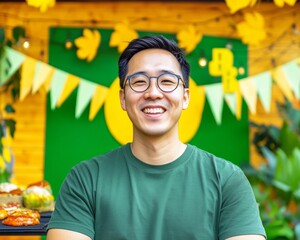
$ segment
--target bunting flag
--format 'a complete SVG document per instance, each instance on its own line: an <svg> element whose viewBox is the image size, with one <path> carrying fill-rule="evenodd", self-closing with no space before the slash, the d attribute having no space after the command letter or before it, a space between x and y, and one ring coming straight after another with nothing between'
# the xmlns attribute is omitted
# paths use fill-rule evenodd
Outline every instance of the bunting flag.
<svg viewBox="0 0 300 240"><path fill-rule="evenodd" d="M36 68L33 80L32 93L36 93L39 89L46 81L49 76L53 77L52 76L53 71L54 73L54 68L50 66L49 65L42 62L38 61L36 65Z"/></svg>
<svg viewBox="0 0 300 240"><path fill-rule="evenodd" d="M4 48L4 52L2 57L0 60L0 86L4 85L15 72L19 69L23 62L25 58L26 57L22 54L10 48Z"/></svg>
<svg viewBox="0 0 300 240"><path fill-rule="evenodd" d="M242 94L239 88L238 88L236 92L236 117L239 121L241 119L242 113Z"/></svg>
<svg viewBox="0 0 300 240"><path fill-rule="evenodd" d="M55 109L57 102L58 101L60 97L66 81L67 75L67 73L63 71L57 69L54 73L54 76L53 74L50 90L51 108L51 109Z"/></svg>
<svg viewBox="0 0 300 240"><path fill-rule="evenodd" d="M256 88L254 82L251 77L247 78L242 81L239 81L239 84L242 95L243 95L246 102L251 113L254 114L256 113L257 95Z"/></svg>
<svg viewBox="0 0 300 240"><path fill-rule="evenodd" d="M229 94L224 94L225 101L227 104L229 108L233 115L236 115L237 109L236 94L237 93L233 93Z"/></svg>
<svg viewBox="0 0 300 240"><path fill-rule="evenodd" d="M81 78L73 75L25 55L8 47L4 47L4 53L0 60L0 86L4 85L17 70L21 68L20 93L20 101L24 100L29 94L33 94L42 90L50 93L51 109L61 106L68 98L73 91L78 87L75 111L75 117L79 118L87 106L90 104L89 115L89 120L92 121L105 103L109 89L101 85ZM272 92L272 84L277 84L283 93L290 101L294 99L300 100L300 59L296 59L269 71L266 71L253 76L238 80L238 86L235 92L229 94L225 93L221 83L212 84L199 86L196 94L202 97L197 103L196 113L202 115L205 99L205 95L217 124L221 124L222 118L223 105L225 101L231 112L235 115L237 119L241 119L242 104L244 98L251 113L256 114L257 97L260 100L266 112L270 112Z"/></svg>
<svg viewBox="0 0 300 240"><path fill-rule="evenodd" d="M98 85L97 87L96 85L95 93L92 98L91 103L89 115L89 120L92 121L103 104L105 100L106 96L108 92L108 88Z"/></svg>
<svg viewBox="0 0 300 240"><path fill-rule="evenodd" d="M293 61L283 65L282 68L283 73L286 77L286 78L289 83L291 87L294 92L295 96L299 101L300 97L300 70L299 63L295 62L297 61Z"/></svg>
<svg viewBox="0 0 300 240"><path fill-rule="evenodd" d="M80 81L80 78L72 75L68 75L66 79L66 81L60 97L56 104L57 107L60 107L62 104L69 96L78 85Z"/></svg>
<svg viewBox="0 0 300 240"><path fill-rule="evenodd" d="M76 106L76 110L75 117L78 118L79 118L86 107L90 101L95 91L97 85L95 83L87 81L88 80L81 79L79 85L78 89L77 98L76 102L77 102Z"/></svg>
<svg viewBox="0 0 300 240"><path fill-rule="evenodd" d="M264 72L252 77L253 80L257 90L259 98L264 108L264 110L268 113L270 112L271 104L272 83L272 80L271 73L267 71L265 72Z"/></svg>
<svg viewBox="0 0 300 240"><path fill-rule="evenodd" d="M217 124L221 124L222 117L223 103L223 87L221 83L216 83L218 84L211 84L206 86L205 89L207 98L212 111L212 112Z"/></svg>
<svg viewBox="0 0 300 240"><path fill-rule="evenodd" d="M22 70L20 84L20 99L21 101L30 93L32 86L35 73L36 66L37 60L34 59L30 57L26 57L22 67Z"/></svg>
<svg viewBox="0 0 300 240"><path fill-rule="evenodd" d="M282 91L283 93L287 98L291 103L293 99L293 95L291 87L288 80L287 81L287 76L283 70L283 68L284 67L280 66L276 68L275 68L272 73L273 73L273 78L274 80Z"/></svg>
<svg viewBox="0 0 300 240"><path fill-rule="evenodd" d="M53 77L55 71L52 71L46 78L45 82L44 80L43 89L44 89L46 93L48 93L50 89Z"/></svg>

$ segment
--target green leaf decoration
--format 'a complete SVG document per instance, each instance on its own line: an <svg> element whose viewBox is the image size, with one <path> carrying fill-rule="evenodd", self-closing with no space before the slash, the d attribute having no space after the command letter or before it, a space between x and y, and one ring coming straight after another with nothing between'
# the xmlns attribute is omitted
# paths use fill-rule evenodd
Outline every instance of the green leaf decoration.
<svg viewBox="0 0 300 240"><path fill-rule="evenodd" d="M295 147L296 147L300 148L300 142L299 135L294 131L290 127L286 121L284 121L281 131L280 138L281 146L280 146L283 151L288 155L291 155Z"/></svg>
<svg viewBox="0 0 300 240"><path fill-rule="evenodd" d="M0 139L2 139L5 135L4 129L3 122L1 123L0 124ZM5 124L6 123L4 123L4 124Z"/></svg>
<svg viewBox="0 0 300 240"><path fill-rule="evenodd" d="M3 28L0 28L0 44L4 42L5 38L5 33Z"/></svg>
<svg viewBox="0 0 300 240"><path fill-rule="evenodd" d="M297 133L298 134L300 133L299 129L300 125L300 111L294 108L290 102L285 98L285 102L283 103L277 103L277 107L280 115L284 120L286 122L287 122L291 130L292 131Z"/></svg>
<svg viewBox="0 0 300 240"><path fill-rule="evenodd" d="M298 190L294 191L293 196L294 194L294 196L299 202L300 198L300 187Z"/></svg>
<svg viewBox="0 0 300 240"><path fill-rule="evenodd" d="M280 134L281 130L276 126L272 125L268 126L264 124L257 124L253 122L250 122L250 127L254 128L255 130L254 137L252 143L255 145L257 152L263 155L262 148L263 147L265 147L269 149L274 152L276 151L280 144Z"/></svg>
<svg viewBox="0 0 300 240"><path fill-rule="evenodd" d="M266 233L268 237L268 239L293 239L294 235L294 233L292 229L290 227L287 222L281 219L282 220L274 220L269 224L265 226Z"/></svg>
<svg viewBox="0 0 300 240"><path fill-rule="evenodd" d="M275 171L277 164L277 158L275 154L268 148L266 147L262 147L261 150L263 154L263 156L267 159L269 166L271 170Z"/></svg>
<svg viewBox="0 0 300 240"><path fill-rule="evenodd" d="M0 183L9 182L11 175L11 173L5 170L1 170L3 171L0 171Z"/></svg>
<svg viewBox="0 0 300 240"><path fill-rule="evenodd" d="M262 190L258 185L255 185L251 188L253 188L253 190L256 200L260 206L263 206L263 203L267 201L269 199L271 191L271 188L266 188Z"/></svg>
<svg viewBox="0 0 300 240"><path fill-rule="evenodd" d="M277 164L276 171L273 182L274 186L280 190L288 194L285 195L286 201L289 202L293 196L297 199L299 199L300 179L300 149L296 148L293 151L291 156L287 156L287 154L281 149L280 148L277 152L277 160L278 160Z"/></svg>
<svg viewBox="0 0 300 240"><path fill-rule="evenodd" d="M300 240L300 223L297 223L295 226L295 230L296 240Z"/></svg>
<svg viewBox="0 0 300 240"><path fill-rule="evenodd" d="M18 27L14 27L12 32L14 33L12 34L15 41L16 42L18 42L20 39L25 37L25 28L20 26L16 26Z"/></svg>
<svg viewBox="0 0 300 240"><path fill-rule="evenodd" d="M6 104L5 109L6 112L9 113L14 113L15 111L11 104Z"/></svg>
<svg viewBox="0 0 300 240"><path fill-rule="evenodd" d="M5 125L9 128L10 134L13 138L14 137L15 129L16 121L12 119L5 119Z"/></svg>
<svg viewBox="0 0 300 240"><path fill-rule="evenodd" d="M243 169L251 184L256 198L259 204L260 214L262 220L269 240L277 240L281 239L290 240L300 240L300 111L294 107L286 98L284 103L277 103L278 110L283 120L283 125L279 128L272 125L268 125L253 123L249 123L254 130L253 142L257 150L266 160L267 164L261 164L257 170L250 166L244 166Z"/></svg>

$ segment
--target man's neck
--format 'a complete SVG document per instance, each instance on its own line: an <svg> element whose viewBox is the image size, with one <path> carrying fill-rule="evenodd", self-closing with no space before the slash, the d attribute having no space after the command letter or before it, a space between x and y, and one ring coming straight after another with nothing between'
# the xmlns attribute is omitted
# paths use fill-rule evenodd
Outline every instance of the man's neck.
<svg viewBox="0 0 300 240"><path fill-rule="evenodd" d="M186 145L179 140L179 138L168 139L158 138L144 139L134 138L133 143L132 141L131 147L133 154L140 160L148 164L155 165L161 165L169 163L177 159L186 149Z"/></svg>

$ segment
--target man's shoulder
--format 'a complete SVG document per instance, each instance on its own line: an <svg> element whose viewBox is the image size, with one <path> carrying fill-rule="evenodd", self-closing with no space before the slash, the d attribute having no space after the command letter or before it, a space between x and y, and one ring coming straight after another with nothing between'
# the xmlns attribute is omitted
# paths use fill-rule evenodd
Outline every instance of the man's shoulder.
<svg viewBox="0 0 300 240"><path fill-rule="evenodd" d="M241 168L234 163L229 160L226 159L216 155L212 153L202 149L198 147L193 145L189 145L190 149L191 147L193 151L193 158L200 163L202 164L200 165L204 165L207 167L211 166L212 167L216 169L214 170L221 171L226 171L226 169L231 172L234 171L239 171L240 169Z"/></svg>
<svg viewBox="0 0 300 240"><path fill-rule="evenodd" d="M96 156L91 159L91 161L102 161L111 160L116 158L123 157L125 152L128 147L127 145L123 145L116 148L102 154Z"/></svg>
<svg viewBox="0 0 300 240"><path fill-rule="evenodd" d="M124 154L126 150L127 146L125 145L118 147L105 153L95 156L90 159L86 160L84 160L75 165L74 168L77 169L87 168L92 169L97 169L102 166L111 165L123 158L124 158Z"/></svg>

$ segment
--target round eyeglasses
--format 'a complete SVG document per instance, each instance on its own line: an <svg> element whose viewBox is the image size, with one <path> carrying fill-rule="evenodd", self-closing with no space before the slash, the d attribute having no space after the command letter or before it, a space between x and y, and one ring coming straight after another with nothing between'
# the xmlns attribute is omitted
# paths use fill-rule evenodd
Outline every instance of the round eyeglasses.
<svg viewBox="0 0 300 240"><path fill-rule="evenodd" d="M151 78L152 78L156 79L157 85L160 90L164 92L172 92L178 87L180 79L182 82L184 87L185 87L185 83L184 82L180 76L172 73L164 73L156 77L152 76L148 76L144 74L140 73L137 73L132 75L128 76L124 84L123 88L124 88L127 81L129 85L132 90L140 93L145 91L150 87L151 81L150 83Z"/></svg>

